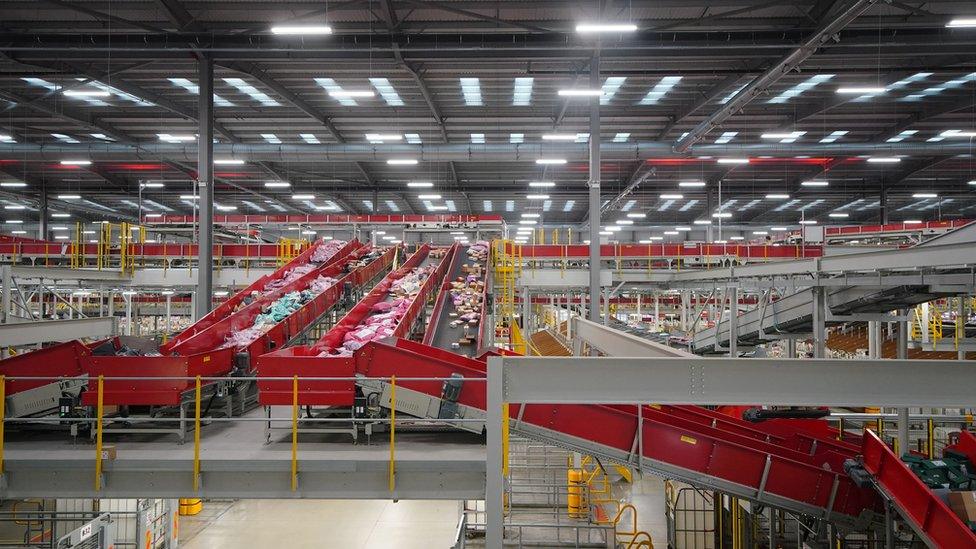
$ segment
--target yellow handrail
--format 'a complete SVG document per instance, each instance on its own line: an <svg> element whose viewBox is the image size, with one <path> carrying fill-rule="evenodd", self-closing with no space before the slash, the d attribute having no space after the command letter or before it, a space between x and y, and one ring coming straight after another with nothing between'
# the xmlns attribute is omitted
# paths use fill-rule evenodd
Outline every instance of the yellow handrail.
<svg viewBox="0 0 976 549"><path fill-rule="evenodd" d="M104 375L98 375L97 392L96 421L96 452L95 475L94 486L97 493L101 488L102 462L103 421L103 416L104 408L103 404L104 382Z"/></svg>
<svg viewBox="0 0 976 549"><path fill-rule="evenodd" d="M389 467L388 488L392 495L395 489L395 428L396 406L396 376L391 376L391 405L390 428L390 448Z"/></svg>

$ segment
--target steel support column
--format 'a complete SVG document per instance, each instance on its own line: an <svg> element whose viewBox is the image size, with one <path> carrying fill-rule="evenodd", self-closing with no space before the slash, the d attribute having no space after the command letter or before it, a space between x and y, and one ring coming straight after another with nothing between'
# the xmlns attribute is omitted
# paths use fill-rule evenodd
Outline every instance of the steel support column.
<svg viewBox="0 0 976 549"><path fill-rule="evenodd" d="M909 412L907 407L898 408L897 433L899 443L898 446L899 454L903 455L909 452Z"/></svg>
<svg viewBox="0 0 976 549"><path fill-rule="evenodd" d="M485 500L486 521L485 540L485 549L501 549L504 536L504 509L503 505L504 481L502 474L503 450L501 426L503 421L508 419L502 417L504 386L503 376L504 370L500 357L489 357L487 375L486 473Z"/></svg>
<svg viewBox="0 0 976 549"><path fill-rule="evenodd" d="M898 316L904 320L897 320L897 334L896 359L903 360L907 358L908 340L908 324L907 317L909 313L907 309L898 310Z"/></svg>
<svg viewBox="0 0 976 549"><path fill-rule="evenodd" d="M38 238L46 241L48 234L48 219L50 218L48 206L48 198L46 190L47 189L42 186L38 204Z"/></svg>
<svg viewBox="0 0 976 549"><path fill-rule="evenodd" d="M730 315L728 324L729 328L729 356L733 358L737 357L738 323L738 287L732 287L728 289L727 294L729 298L729 309Z"/></svg>
<svg viewBox="0 0 976 549"><path fill-rule="evenodd" d="M593 97L590 101L590 106L589 173L589 234L590 238L589 251L589 294L590 298L589 319L595 322L599 322L600 310L599 306L600 292L600 270L602 266L600 251L601 199L600 195L601 177L600 164L601 160L600 141L600 110L599 97ZM595 88L600 88L599 50L596 51L591 61L590 72L590 87Z"/></svg>
<svg viewBox="0 0 976 549"><path fill-rule="evenodd" d="M825 296L824 287L816 286L811 288L813 297L812 305L813 333L813 354L814 358L825 358L826 344L825 305Z"/></svg>
<svg viewBox="0 0 976 549"><path fill-rule="evenodd" d="M965 326L967 317L966 312L966 302L969 296L965 295L960 295L958 298L958 307L956 321L956 329L960 330L959 325L964 326L959 333L959 338L965 338ZM957 351L957 360L966 360L966 351L961 344Z"/></svg>
<svg viewBox="0 0 976 549"><path fill-rule="evenodd" d="M214 132L213 103L213 61L207 57L199 60L199 114L198 145L198 172L197 177L199 189L198 246L198 266L197 299L195 305L196 319L202 318L211 310L213 285L212 273L213 257L213 215L214 211L213 166L213 136Z"/></svg>

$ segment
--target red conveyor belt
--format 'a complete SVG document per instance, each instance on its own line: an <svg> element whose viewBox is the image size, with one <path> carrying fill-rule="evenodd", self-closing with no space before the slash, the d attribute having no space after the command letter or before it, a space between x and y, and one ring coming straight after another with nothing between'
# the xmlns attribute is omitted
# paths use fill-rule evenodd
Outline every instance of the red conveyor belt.
<svg viewBox="0 0 976 549"><path fill-rule="evenodd" d="M860 517L867 519L882 510L880 499L874 491L857 487L843 470L843 461L855 451L844 443L817 445L811 448L806 436L778 436L760 430L750 423L693 406L641 406L645 463L658 464L663 473L758 499L774 500L777 504L830 519L854 522ZM259 360L259 372L270 376L391 377L421 377L446 378L456 374L466 378L457 403L485 411L486 397L483 381L487 363L403 339L389 340L392 344L371 342L356 352L351 358L331 359L308 357L263 356ZM513 404L510 408L514 429L587 451L580 443L605 450L608 455L627 456L634 446L638 420L635 406ZM299 404L350 405L356 388L353 381L299 379ZM259 385L263 401L278 404L291 404L291 382L267 382ZM440 398L442 381L398 381L397 387Z"/></svg>
<svg viewBox="0 0 976 549"><path fill-rule="evenodd" d="M308 377L340 375L332 372L350 372L354 358L332 356L326 357L318 356L322 352L342 346L344 335L365 320L371 313L374 305L386 297L392 284L423 263L430 252L430 246L424 245L404 262L401 268L391 273L380 282L329 331L313 345L289 347L258 357L257 364L259 399L260 405L290 405L292 401L292 383L288 381L261 380L262 377L289 378L297 375L301 378ZM394 329L392 338L407 337L425 305L432 291L439 286L459 247L456 243L440 261L434 273L425 279L406 312ZM352 405L355 394L355 386L353 380L330 382L325 385L300 379L299 404L304 405Z"/></svg>
<svg viewBox="0 0 976 549"><path fill-rule="evenodd" d="M390 250L366 266L353 270L288 317L277 324L245 348L222 347L230 331L251 325L263 305L290 291L304 289L319 275L339 277L347 264L366 254L371 247L365 246L353 254L346 253L340 262L326 262L319 268L299 278L278 290L263 295L261 299L213 323L193 337L185 339L171 350L174 354L167 356L86 356L81 359L81 369L91 376L89 390L82 395L82 404L95 405L96 393L93 381L100 375L104 376L103 398L104 404L149 405L174 405L179 403L183 393L191 389L194 381L187 379L112 380L113 377L138 376L165 378L212 377L227 375L235 368L234 354L247 353L251 365L258 356L281 346L339 301L346 281L358 285L371 279L391 262L395 250Z"/></svg>
<svg viewBox="0 0 976 549"><path fill-rule="evenodd" d="M911 469L870 430L864 438L863 455L863 467L874 477L881 490L888 496L904 518L912 524L914 530L931 547L959 549L976 549L976 535L969 528L949 507L943 500L921 481ZM976 457L976 437L966 431L962 431L959 443L953 448L965 454L972 460Z"/></svg>
<svg viewBox="0 0 976 549"><path fill-rule="evenodd" d="M301 254L274 272L260 278L244 289L236 293L179 334L174 335L169 341L160 347L160 353L169 354L174 348L186 340L205 330L217 322L229 316L244 302L245 298L255 291L264 294L264 289L269 282L282 278L289 271L299 266L308 264L318 247L324 245L324 241L318 241ZM341 249L322 265L325 266L332 265L344 260L348 255L363 245L354 239Z"/></svg>

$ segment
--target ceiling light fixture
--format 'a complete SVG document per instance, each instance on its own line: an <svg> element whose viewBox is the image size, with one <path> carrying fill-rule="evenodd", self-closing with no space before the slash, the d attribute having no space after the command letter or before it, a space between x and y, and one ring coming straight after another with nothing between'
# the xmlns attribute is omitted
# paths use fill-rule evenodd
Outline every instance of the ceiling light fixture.
<svg viewBox="0 0 976 549"><path fill-rule="evenodd" d="M642 219L646 217L646 213L628 213L627 216L629 218L638 219Z"/></svg>
<svg viewBox="0 0 976 549"><path fill-rule="evenodd" d="M812 180L801 182L801 186L808 187L825 187L829 186L829 182L822 180Z"/></svg>
<svg viewBox="0 0 976 549"><path fill-rule="evenodd" d="M864 94L881 94L886 92L888 88L873 86L855 86L851 87L843 87L837 88L836 93L841 94L855 94L859 95Z"/></svg>
<svg viewBox="0 0 976 549"><path fill-rule="evenodd" d="M867 162L872 163L896 163L901 162L901 158L897 157L871 157L867 159Z"/></svg>
<svg viewBox="0 0 976 549"><path fill-rule="evenodd" d="M61 195L57 195L57 198L61 200L80 200L81 196L80 195L70 194L59 194Z"/></svg>
<svg viewBox="0 0 976 549"><path fill-rule="evenodd" d="M288 25L284 26L275 26L270 29L273 35L327 35L332 34L333 30L330 26L322 25Z"/></svg>
<svg viewBox="0 0 976 549"><path fill-rule="evenodd" d="M535 160L535 163L539 165L559 165L566 164L568 160L561 158L540 158Z"/></svg>
<svg viewBox="0 0 976 549"><path fill-rule="evenodd" d="M576 32L581 34L604 33L635 32L637 29L637 25L630 23L580 23L576 25Z"/></svg>
<svg viewBox="0 0 976 549"><path fill-rule="evenodd" d="M951 28L969 28L976 27L976 18L957 18L949 21L946 25L946 27Z"/></svg>
<svg viewBox="0 0 976 549"><path fill-rule="evenodd" d="M293 194L292 197L293 200L314 200L315 196L312 194Z"/></svg>
<svg viewBox="0 0 976 549"><path fill-rule="evenodd" d="M435 185L431 182L408 182L407 185L408 188L431 188Z"/></svg>
<svg viewBox="0 0 976 549"><path fill-rule="evenodd" d="M420 194L417 198L421 200L439 200L441 199L441 195L439 194Z"/></svg>
<svg viewBox="0 0 976 549"><path fill-rule="evenodd" d="M287 188L291 186L290 182L282 181L269 181L264 183L265 188Z"/></svg>
<svg viewBox="0 0 976 549"><path fill-rule="evenodd" d="M683 195L681 194L669 194L665 193L667 194L661 194L660 197L661 199L678 200L683 199Z"/></svg>
<svg viewBox="0 0 976 549"><path fill-rule="evenodd" d="M770 193L765 196L766 199L789 199L790 195L786 194Z"/></svg>
<svg viewBox="0 0 976 549"><path fill-rule="evenodd" d="M602 89L572 88L574 89L568 89L558 90L558 95L565 97L597 97L603 94Z"/></svg>
<svg viewBox="0 0 976 549"><path fill-rule="evenodd" d="M526 199L531 200L547 200L550 198L549 195L541 194L528 194L527 196L526 194Z"/></svg>
<svg viewBox="0 0 976 549"><path fill-rule="evenodd" d="M914 198L936 198L939 196L935 193L928 193L923 192L919 193L915 193L911 196Z"/></svg>
<svg viewBox="0 0 976 549"><path fill-rule="evenodd" d="M64 90L63 95L70 97L83 97L87 98L92 97L98 97L102 98L111 96L110 92L102 90Z"/></svg>
<svg viewBox="0 0 976 549"><path fill-rule="evenodd" d="M683 181L679 182L678 186L682 188L698 188L705 187L706 183L703 181Z"/></svg>
<svg viewBox="0 0 976 549"><path fill-rule="evenodd" d="M533 188L548 188L555 187L556 183L548 181L531 181L528 185Z"/></svg>
<svg viewBox="0 0 976 549"><path fill-rule="evenodd" d="M419 160L413 159L407 159L388 159L387 162L388 165L417 165Z"/></svg>
<svg viewBox="0 0 976 549"><path fill-rule="evenodd" d="M213 162L214 165L244 165L245 161L241 159L215 159Z"/></svg>
<svg viewBox="0 0 976 549"><path fill-rule="evenodd" d="M747 158L720 158L716 161L720 164L739 164L737 165L745 164L749 164L750 160Z"/></svg>
<svg viewBox="0 0 976 549"><path fill-rule="evenodd" d="M72 166L86 166L91 165L92 162L89 160L61 160L59 165Z"/></svg>

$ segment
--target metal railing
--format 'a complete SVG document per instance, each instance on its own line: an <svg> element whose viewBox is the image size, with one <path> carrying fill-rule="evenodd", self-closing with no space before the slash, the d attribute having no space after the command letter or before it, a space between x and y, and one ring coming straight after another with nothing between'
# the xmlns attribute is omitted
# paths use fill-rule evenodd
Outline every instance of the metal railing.
<svg viewBox="0 0 976 549"><path fill-rule="evenodd" d="M484 418L429 418L396 420L396 383L423 381L448 381L450 377L376 377L354 376L326 377L295 376L289 377L246 377L164 376L155 377L137 376L100 376L92 380L96 383L95 417L59 417L58 421L65 424L90 425L95 432L95 466L94 491L99 493L104 485L103 470L103 432L106 419L104 401L105 381L193 381L193 420L194 429L192 483L194 494L200 491L201 449L201 423L204 418L209 423L234 423L256 421L268 423L276 420L263 417L202 417L202 388L204 383L232 380L236 382L292 381L291 426L291 464L290 487L293 492L298 490L298 474L299 381L377 381L391 383L390 417L351 418L311 417L303 419L301 423L358 422L374 424L384 423L389 425L389 437L390 451L388 481L391 494L396 490L396 425L414 423L454 425L461 423L486 423ZM29 417L7 418L5 409L7 383L11 381L44 381L57 382L65 378L42 376L0 376L0 476L4 473L5 438L4 428L6 424L23 423L35 423L44 418ZM124 421L132 423L185 422L185 418L173 417L126 417ZM466 382L486 382L487 378L465 378Z"/></svg>

